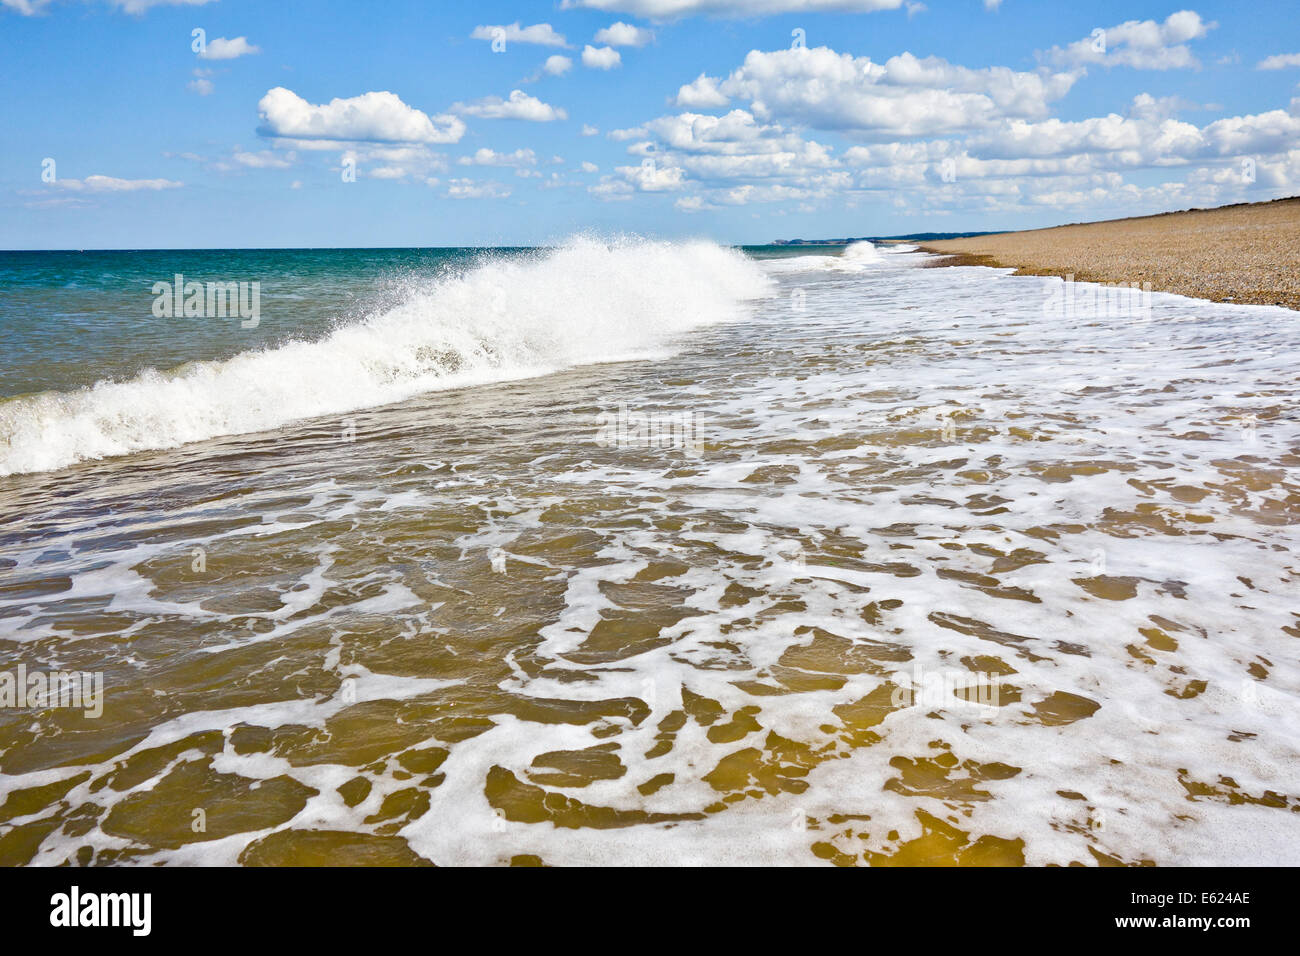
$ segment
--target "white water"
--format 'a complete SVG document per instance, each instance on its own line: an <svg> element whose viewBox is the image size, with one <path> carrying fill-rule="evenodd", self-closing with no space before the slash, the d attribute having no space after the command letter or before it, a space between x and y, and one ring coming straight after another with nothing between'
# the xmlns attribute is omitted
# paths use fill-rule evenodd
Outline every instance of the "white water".
<svg viewBox="0 0 1300 956"><path fill-rule="evenodd" d="M48 392L0 403L0 475L54 470L79 462L272 429L295 420L337 414L396 402L427 391L529 377L587 363L643 357L667 347L675 335L696 327L734 320L744 314L744 302L767 293L770 282L756 264L740 253L709 242L600 241L577 237L555 250L528 259L498 259L416 290L395 309L337 330L322 340L291 343L274 349L245 352L225 361L191 363L170 371L151 370L125 382L103 382L71 392Z"/></svg>

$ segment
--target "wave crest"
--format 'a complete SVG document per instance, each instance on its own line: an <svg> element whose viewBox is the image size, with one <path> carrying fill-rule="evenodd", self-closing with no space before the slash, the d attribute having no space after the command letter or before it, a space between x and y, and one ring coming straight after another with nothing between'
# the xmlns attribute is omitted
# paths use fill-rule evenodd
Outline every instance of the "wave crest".
<svg viewBox="0 0 1300 956"><path fill-rule="evenodd" d="M54 470L82 461L172 447L221 436L264 431L292 421L382 405L434 390L528 377L582 364L637 358L665 347L678 332L742 317L746 301L768 294L771 280L743 254L706 241L672 243L632 239L610 241L575 237L557 248L522 257L493 258L415 290L397 307L336 330L324 338L242 353L223 361L190 363L169 371L150 370L124 382L101 382L79 390L23 396L0 404L0 475Z"/></svg>

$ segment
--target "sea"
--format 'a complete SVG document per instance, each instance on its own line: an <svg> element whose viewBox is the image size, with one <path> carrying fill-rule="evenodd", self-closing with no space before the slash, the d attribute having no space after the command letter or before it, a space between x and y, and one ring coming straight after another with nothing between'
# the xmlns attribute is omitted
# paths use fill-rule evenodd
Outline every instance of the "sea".
<svg viewBox="0 0 1300 956"><path fill-rule="evenodd" d="M1300 449L1296 312L963 266L948 267L909 244L731 248L713 242L582 236L542 249L0 252L0 864L875 865L1222 865L1300 862Z"/></svg>

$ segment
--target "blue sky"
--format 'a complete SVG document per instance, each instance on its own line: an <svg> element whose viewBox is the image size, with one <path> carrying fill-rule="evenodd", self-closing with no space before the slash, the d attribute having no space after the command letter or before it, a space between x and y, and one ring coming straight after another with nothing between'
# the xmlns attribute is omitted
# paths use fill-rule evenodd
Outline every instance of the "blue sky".
<svg viewBox="0 0 1300 956"><path fill-rule="evenodd" d="M710 236L726 242L1028 227L1300 194L1300 23L1296 2L1048 4L1018 0L590 0L544 3L302 0L0 0L0 66L5 106L0 147L0 248L100 248L535 244L581 231Z"/></svg>

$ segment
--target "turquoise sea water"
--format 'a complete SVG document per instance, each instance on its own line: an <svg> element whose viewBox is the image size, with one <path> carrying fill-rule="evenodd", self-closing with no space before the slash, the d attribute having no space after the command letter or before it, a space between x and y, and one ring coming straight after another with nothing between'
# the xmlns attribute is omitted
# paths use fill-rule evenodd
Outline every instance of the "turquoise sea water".
<svg viewBox="0 0 1300 956"><path fill-rule="evenodd" d="M357 320L396 301L413 278L438 276L450 268L490 256L519 255L524 249L247 250L187 250L0 252L0 350L0 397L87 385L104 378L122 379L148 368L169 369L188 361L228 358L242 351L279 345L292 338L315 338L344 323ZM262 317L256 328L242 329L238 320L176 317L161 321L151 313L155 282L173 283L178 272L189 282L259 282Z"/></svg>
<svg viewBox="0 0 1300 956"><path fill-rule="evenodd" d="M414 282L431 280L485 261L531 255L537 250L498 247L474 248L201 250L155 250L0 252L0 398L128 378L148 368L169 369L190 361L227 359L243 351L277 346L292 339L315 339L333 329L398 304ZM187 282L259 282L262 317L255 328L243 328L237 319L175 316L162 321L152 314L154 283L172 282L179 272ZM809 255L807 248L755 245L744 250L759 259ZM838 254L841 247L818 247L818 254Z"/></svg>

